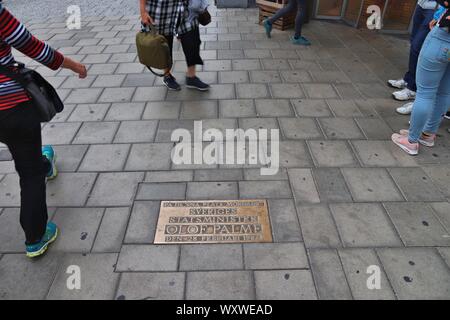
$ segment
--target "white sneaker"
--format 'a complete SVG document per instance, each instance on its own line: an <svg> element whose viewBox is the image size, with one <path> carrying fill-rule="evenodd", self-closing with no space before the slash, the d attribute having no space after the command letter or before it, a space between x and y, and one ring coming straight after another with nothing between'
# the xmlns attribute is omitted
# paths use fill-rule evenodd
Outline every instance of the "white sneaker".
<svg viewBox="0 0 450 320"><path fill-rule="evenodd" d="M396 112L403 115L408 115L412 113L412 109L413 109L414 102L409 102L400 107L396 109Z"/></svg>
<svg viewBox="0 0 450 320"><path fill-rule="evenodd" d="M415 98L416 94L417 93L413 91L408 89L409 88L404 88L403 90L397 91L393 93L393 95L396 100L403 101L411 100Z"/></svg>
<svg viewBox="0 0 450 320"><path fill-rule="evenodd" d="M407 84L403 79L399 79L401 80L388 80L388 84L393 87L400 89L402 89L406 88Z"/></svg>

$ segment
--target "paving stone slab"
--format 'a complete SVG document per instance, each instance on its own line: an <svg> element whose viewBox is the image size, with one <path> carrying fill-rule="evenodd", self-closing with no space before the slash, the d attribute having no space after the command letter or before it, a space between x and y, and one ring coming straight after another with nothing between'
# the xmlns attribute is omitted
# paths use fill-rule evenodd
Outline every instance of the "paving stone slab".
<svg viewBox="0 0 450 320"><path fill-rule="evenodd" d="M194 177L194 181L235 181L244 180L243 174L242 170L238 169L205 169L203 170L195 170Z"/></svg>
<svg viewBox="0 0 450 320"><path fill-rule="evenodd" d="M244 199L261 198L292 198L292 193L290 189L289 183L286 181L239 181L239 187L240 197Z"/></svg>
<svg viewBox="0 0 450 320"><path fill-rule="evenodd" d="M272 227L272 231L274 242L293 242L302 241L302 238L300 228L294 203L292 200L275 200L271 199L268 204L269 208L270 219Z"/></svg>
<svg viewBox="0 0 450 320"><path fill-rule="evenodd" d="M312 271L319 299L328 300L348 300L353 298L352 294L350 289L338 255L336 250L326 249L310 249L309 254Z"/></svg>
<svg viewBox="0 0 450 320"><path fill-rule="evenodd" d="M440 254L448 266L450 267L450 248L438 248L438 250Z"/></svg>
<svg viewBox="0 0 450 320"><path fill-rule="evenodd" d="M397 184L404 194L408 201L441 201L445 199L444 195L440 191L440 190L431 180L421 168L390 168L389 172Z"/></svg>
<svg viewBox="0 0 450 320"><path fill-rule="evenodd" d="M127 243L146 243L148 244L153 243L157 222L159 215L160 201L136 201L133 206L133 209L129 220L125 237L124 242Z"/></svg>
<svg viewBox="0 0 450 320"><path fill-rule="evenodd" d="M438 187L441 193L445 194L447 198L450 198L450 166L448 165L441 165L439 166L432 166L422 167L422 169L426 172L427 176L431 178L436 187Z"/></svg>
<svg viewBox="0 0 450 320"><path fill-rule="evenodd" d="M294 115L291 105L289 100L281 99L257 99L255 101L257 114L262 117L266 116L271 117L290 117Z"/></svg>
<svg viewBox="0 0 450 320"><path fill-rule="evenodd" d="M447 299L450 295L450 282L445 280L450 278L450 272L448 267L438 253L434 248L393 248L389 249L378 249L378 254L389 279L398 298L403 300L430 299Z"/></svg>
<svg viewBox="0 0 450 320"><path fill-rule="evenodd" d="M289 168L294 167L312 167L313 165L311 157L308 151L304 142L300 141L281 141L279 147L279 157L280 167Z"/></svg>
<svg viewBox="0 0 450 320"><path fill-rule="evenodd" d="M108 104L79 104L73 111L68 119L68 121L80 122L85 121L102 121L110 105Z"/></svg>
<svg viewBox="0 0 450 320"><path fill-rule="evenodd" d="M291 243L277 243L255 244L244 244L244 256L245 268L254 270L269 269L301 269L309 267L306 254L303 243L299 242L293 242Z"/></svg>
<svg viewBox="0 0 450 320"><path fill-rule="evenodd" d="M304 118L305 119L297 118L279 118L279 123L284 135L288 139L298 139L302 140L309 139L317 139L324 138L314 119Z"/></svg>
<svg viewBox="0 0 450 320"><path fill-rule="evenodd" d="M275 83L270 85L270 90L273 98L284 98L284 99L288 98L293 99L304 98L305 94L302 88L303 87L298 84L286 84L288 83L278 84Z"/></svg>
<svg viewBox="0 0 450 320"><path fill-rule="evenodd" d="M251 272L243 271L218 271L214 272L193 272L187 273L186 288L186 300L250 300L255 299L254 290L254 282Z"/></svg>
<svg viewBox="0 0 450 320"><path fill-rule="evenodd" d="M274 70L273 71L269 71L253 70L254 71L250 71L250 77L251 81L247 81L247 82L258 83L279 83L283 82L278 71Z"/></svg>
<svg viewBox="0 0 450 320"><path fill-rule="evenodd" d="M248 83L249 81L249 75L247 71L222 71L218 73L219 79L219 83Z"/></svg>
<svg viewBox="0 0 450 320"><path fill-rule="evenodd" d="M118 254L104 253L102 254L93 254L85 255L77 254L65 255L61 260L58 271L47 296L47 299L56 300L109 300L113 299L117 283L119 278L119 274L114 272L114 268ZM67 288L68 274L69 267L75 265L80 268L81 284L80 289L71 290Z"/></svg>
<svg viewBox="0 0 450 320"><path fill-rule="evenodd" d="M126 144L115 144L113 145L91 145L79 168L79 171L101 172L104 171L119 171L123 169L130 147L130 145Z"/></svg>
<svg viewBox="0 0 450 320"><path fill-rule="evenodd" d="M369 201L403 201L403 197L398 189L385 169L377 168L366 169L364 168L344 168L342 171L353 197L355 201L362 201L360 202Z"/></svg>
<svg viewBox="0 0 450 320"><path fill-rule="evenodd" d="M182 108L180 116L180 119L198 119L213 118L217 118L218 112L218 107L216 101L187 101L182 104Z"/></svg>
<svg viewBox="0 0 450 320"><path fill-rule="evenodd" d="M2 206L9 207L15 206L16 207L20 206L20 193L19 178L17 174L13 173L11 174L7 174L0 182L0 202Z"/></svg>
<svg viewBox="0 0 450 320"><path fill-rule="evenodd" d="M151 102L147 103L145 110L143 114L143 119L178 119L180 112L181 106L181 102L167 101L162 102Z"/></svg>
<svg viewBox="0 0 450 320"><path fill-rule="evenodd" d="M377 141L357 140L351 142L355 149L363 165L369 167L386 167L409 166L416 166L417 162L411 157L397 147L390 141Z"/></svg>
<svg viewBox="0 0 450 320"><path fill-rule="evenodd" d="M337 248L342 247L341 241L333 218L327 205L297 205L297 210L302 233L306 248Z"/></svg>
<svg viewBox="0 0 450 320"><path fill-rule="evenodd" d="M350 287L354 298L358 300L395 300L396 298L388 279L375 252L371 249L341 249L338 251ZM371 289L368 286L368 278L374 273L368 268L372 266L380 267L380 289L375 288Z"/></svg>
<svg viewBox="0 0 450 320"><path fill-rule="evenodd" d="M180 272L178 273L171 272L157 273L128 273L124 272L121 276L116 296L116 300L182 300L184 297L185 274Z"/></svg>
<svg viewBox="0 0 450 320"><path fill-rule="evenodd" d="M145 107L145 103L112 103L107 114L106 113L105 120L108 121L116 121L135 120L139 120L141 117Z"/></svg>
<svg viewBox="0 0 450 320"><path fill-rule="evenodd" d="M156 134L157 126L157 121L145 121L139 120L141 121L126 121L122 122L118 130L114 139L114 143L136 143L153 142Z"/></svg>
<svg viewBox="0 0 450 320"><path fill-rule="evenodd" d="M246 99L242 99L238 100L219 100L219 112L222 117L226 118L230 118L249 117L256 116L256 111L255 106L253 100Z"/></svg>
<svg viewBox="0 0 450 320"><path fill-rule="evenodd" d="M298 115L304 117L328 117L332 115L332 114L325 100L319 99L295 99L291 100L294 107Z"/></svg>
<svg viewBox="0 0 450 320"><path fill-rule="evenodd" d="M433 211L430 206L424 203L391 203L385 205L388 212L405 245L410 246L450 246L450 238L448 233L433 213Z"/></svg>
<svg viewBox="0 0 450 320"><path fill-rule="evenodd" d="M341 172L338 168L318 168L313 170L314 175L321 202L352 202L352 197L343 176Z"/></svg>
<svg viewBox="0 0 450 320"><path fill-rule="evenodd" d="M59 226L62 235L52 246L52 250L59 252L74 252L85 253L90 252L92 247L104 212L104 208L59 208L52 220Z"/></svg>
<svg viewBox="0 0 450 320"><path fill-rule="evenodd" d="M139 188L136 197L137 200L182 200L186 199L186 183L142 183Z"/></svg>
<svg viewBox="0 0 450 320"><path fill-rule="evenodd" d="M2 300L18 300L22 299L35 300L40 300L44 299L58 268L58 258L53 254L48 254L45 259L39 259L32 262L22 253L18 254L8 254L3 256L0 261L0 290L0 296Z"/></svg>
<svg viewBox="0 0 450 320"><path fill-rule="evenodd" d="M7 208L2 211L0 217L0 253L23 253L25 249L25 236L22 228L20 224L20 208Z"/></svg>
<svg viewBox="0 0 450 320"><path fill-rule="evenodd" d="M259 181L262 180L266 181L271 180L288 180L288 177L286 169L281 169L274 175L264 175L262 174L260 169L244 169L244 179L242 180L255 180ZM241 180L243 179L238 179Z"/></svg>
<svg viewBox="0 0 450 320"><path fill-rule="evenodd" d="M50 206L84 206L97 176L97 173L60 173L56 179L47 183L47 204Z"/></svg>
<svg viewBox="0 0 450 320"><path fill-rule="evenodd" d="M310 270L272 270L270 271L256 271L255 274L256 298L262 300L316 300L317 296Z"/></svg>
<svg viewBox="0 0 450 320"><path fill-rule="evenodd" d="M337 117L359 117L363 116L363 115L356 104L351 100L346 100L330 99L326 101L330 107L330 108L336 116Z"/></svg>
<svg viewBox="0 0 450 320"><path fill-rule="evenodd" d="M88 206L126 206L131 205L135 193L137 189L138 183L142 181L144 177L144 174L140 172L131 172L129 173L122 172L118 173L101 173L98 178L88 201Z"/></svg>
<svg viewBox="0 0 450 320"><path fill-rule="evenodd" d="M363 137L362 133L353 119L345 118L320 118L319 121L326 135L330 139L362 139Z"/></svg>
<svg viewBox="0 0 450 320"><path fill-rule="evenodd" d="M379 139L381 140L389 138L393 133L392 129L388 126L386 122L380 119L374 118L357 118L356 121L368 139Z"/></svg>
<svg viewBox="0 0 450 320"><path fill-rule="evenodd" d="M297 83L312 82L312 79L309 72L304 70L296 70L292 71L290 70L288 71L282 71L280 72L282 77L285 82L290 83Z"/></svg>
<svg viewBox="0 0 450 320"><path fill-rule="evenodd" d="M383 208L380 204L332 204L330 208L343 242L346 247L388 247L403 246L392 224Z"/></svg>
<svg viewBox="0 0 450 320"><path fill-rule="evenodd" d="M68 97L65 99L65 103L72 103L76 104L87 103L96 103L101 94L103 89L101 88L88 88L86 89L76 89L72 90Z"/></svg>
<svg viewBox="0 0 450 320"><path fill-rule="evenodd" d="M165 87L138 87L135 92L134 94L133 101L137 102L160 101L165 99L167 92L167 88Z"/></svg>
<svg viewBox="0 0 450 320"><path fill-rule="evenodd" d="M352 150L346 141L330 141L324 140L322 141L308 141L309 149L310 149L315 162L318 167L354 167L359 165L354 155Z"/></svg>
<svg viewBox="0 0 450 320"><path fill-rule="evenodd" d="M178 246L169 245L171 246L151 245L124 245L121 250L115 271L123 272L136 271L177 271L178 266L179 252L180 250Z"/></svg>
<svg viewBox="0 0 450 320"><path fill-rule="evenodd" d="M118 128L120 123L118 122L84 122L73 141L74 144L94 144L111 143Z"/></svg>
<svg viewBox="0 0 450 320"><path fill-rule="evenodd" d="M312 84L308 83L304 83L303 86L308 97L313 99L334 98L338 98L338 95L331 84L324 84L316 83Z"/></svg>
<svg viewBox="0 0 450 320"><path fill-rule="evenodd" d="M166 170L170 168L171 164L171 157L172 145L167 143L155 143L153 144L136 144L132 146L125 168L127 170L133 171L138 170Z"/></svg>
<svg viewBox="0 0 450 320"><path fill-rule="evenodd" d="M450 203L446 202L440 202L438 203L432 203L431 205L436 215L440 221L449 232L450 232Z"/></svg>
<svg viewBox="0 0 450 320"><path fill-rule="evenodd" d="M243 99L251 99L264 98L268 98L269 96L269 92L267 86L264 84L241 84L236 87L236 89L238 98Z"/></svg>
<svg viewBox="0 0 450 320"><path fill-rule="evenodd" d="M191 271L214 270L243 270L243 261L242 246L239 244L208 244L206 245L186 245L181 247L180 266L180 271Z"/></svg>
<svg viewBox="0 0 450 320"><path fill-rule="evenodd" d="M42 139L44 145L66 145L71 143L75 135L79 129L82 123L49 123L45 125L42 131Z"/></svg>
<svg viewBox="0 0 450 320"><path fill-rule="evenodd" d="M186 197L187 199L200 200L212 200L216 199L221 200L238 199L238 185L236 182L222 181L218 181L216 182L188 182L187 186Z"/></svg>
<svg viewBox="0 0 450 320"><path fill-rule="evenodd" d="M146 176L144 181L149 182L182 182L193 181L194 179L194 171L192 170L186 170L180 171L182 170L178 171L151 171L146 173ZM204 171L208 172L211 170L206 170ZM233 179L231 180L235 180L237 179Z"/></svg>
<svg viewBox="0 0 450 320"><path fill-rule="evenodd" d="M297 204L302 203L319 203L320 201L319 194L316 187L312 173L310 169L298 169L292 168L288 169L288 173L294 198Z"/></svg>
<svg viewBox="0 0 450 320"><path fill-rule="evenodd" d="M128 222L129 222L130 212L129 208L121 207L123 208L107 208L102 219L93 247L92 252L102 253L111 252L119 252L123 241Z"/></svg>

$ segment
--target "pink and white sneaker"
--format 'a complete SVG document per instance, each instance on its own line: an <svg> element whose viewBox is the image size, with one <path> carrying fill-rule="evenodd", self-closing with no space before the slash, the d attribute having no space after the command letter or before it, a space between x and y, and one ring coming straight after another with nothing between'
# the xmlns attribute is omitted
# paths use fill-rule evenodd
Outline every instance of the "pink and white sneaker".
<svg viewBox="0 0 450 320"><path fill-rule="evenodd" d="M407 153L411 155L418 155L419 143L410 143L407 135L398 134L394 133L391 138L394 143Z"/></svg>
<svg viewBox="0 0 450 320"><path fill-rule="evenodd" d="M422 133L419 139L419 143L427 147L434 147L436 138L436 134L434 134L427 136L423 134ZM406 136L410 135L409 134L409 130L403 129L399 131L401 135Z"/></svg>

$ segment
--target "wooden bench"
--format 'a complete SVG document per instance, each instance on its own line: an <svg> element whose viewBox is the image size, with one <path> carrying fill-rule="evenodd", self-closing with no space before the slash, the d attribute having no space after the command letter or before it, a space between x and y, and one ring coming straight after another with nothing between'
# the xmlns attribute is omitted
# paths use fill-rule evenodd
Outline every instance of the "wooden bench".
<svg viewBox="0 0 450 320"><path fill-rule="evenodd" d="M274 15L276 11L277 11L287 5L288 0L256 0L256 4L258 5L259 9L259 24L262 24L262 21ZM274 28L281 30L285 30L294 27L295 23L296 11L286 16L279 19L273 23Z"/></svg>

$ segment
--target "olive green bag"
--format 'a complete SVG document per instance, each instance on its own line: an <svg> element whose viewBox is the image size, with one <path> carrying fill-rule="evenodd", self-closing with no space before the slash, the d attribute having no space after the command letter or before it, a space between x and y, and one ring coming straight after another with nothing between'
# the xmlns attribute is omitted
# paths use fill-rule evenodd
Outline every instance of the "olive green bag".
<svg viewBox="0 0 450 320"><path fill-rule="evenodd" d="M161 69L171 69L173 64L171 56L170 48L166 38L162 35L157 34L154 28L150 27L144 28L136 36L136 40L137 52L139 59L140 63L144 65L155 75L161 77L165 74L159 74L154 72L151 68Z"/></svg>

